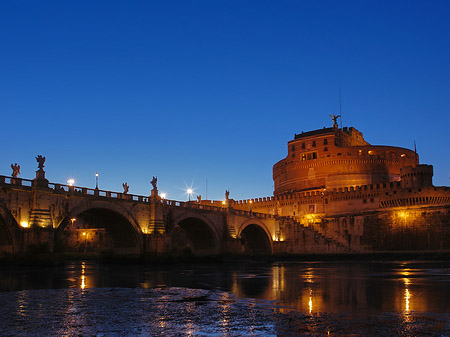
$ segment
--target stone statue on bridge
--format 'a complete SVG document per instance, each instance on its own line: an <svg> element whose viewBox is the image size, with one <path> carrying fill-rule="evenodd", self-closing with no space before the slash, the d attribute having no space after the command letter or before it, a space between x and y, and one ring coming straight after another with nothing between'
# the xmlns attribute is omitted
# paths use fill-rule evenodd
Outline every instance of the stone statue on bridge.
<svg viewBox="0 0 450 337"><path fill-rule="evenodd" d="M38 163L38 169L42 171L44 167L44 162L45 164L46 157L41 156L43 155L38 155L36 158L36 159Z"/></svg>
<svg viewBox="0 0 450 337"><path fill-rule="evenodd" d="M228 202L229 199L229 194L230 194L229 190L226 190L225 193L225 197Z"/></svg>
<svg viewBox="0 0 450 337"><path fill-rule="evenodd" d="M123 194L128 194L129 188L128 184L126 183L128 182L126 182L122 184L124 190Z"/></svg>
<svg viewBox="0 0 450 337"><path fill-rule="evenodd" d="M13 178L17 178L20 173L20 164L19 166L16 162L15 164L11 164L12 171L13 169L12 176Z"/></svg>
<svg viewBox="0 0 450 337"><path fill-rule="evenodd" d="M201 195L197 195L197 202L200 203L201 203L202 198Z"/></svg>
<svg viewBox="0 0 450 337"><path fill-rule="evenodd" d="M157 177L153 176L153 179L151 181L151 185L153 186L153 190L157 190Z"/></svg>

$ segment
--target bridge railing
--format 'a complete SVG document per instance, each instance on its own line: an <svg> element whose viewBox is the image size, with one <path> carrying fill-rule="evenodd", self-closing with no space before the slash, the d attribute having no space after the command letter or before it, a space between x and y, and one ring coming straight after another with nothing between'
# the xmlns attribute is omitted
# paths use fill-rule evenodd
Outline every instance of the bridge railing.
<svg viewBox="0 0 450 337"><path fill-rule="evenodd" d="M95 189L70 185L55 183L50 183L50 181L47 185L48 188L56 193L60 193L65 194L94 196L117 199L134 201L135 202L149 203L149 198L145 196L129 194L124 194L124 193ZM27 189L33 187L33 180L20 178L16 178L5 176L0 176L0 185L10 185Z"/></svg>
<svg viewBox="0 0 450 337"><path fill-rule="evenodd" d="M186 202L173 200L165 199L161 199L161 203L165 205L176 207L183 207L195 209L196 209L219 212L225 212L227 208L215 206L202 204L197 202Z"/></svg>
<svg viewBox="0 0 450 337"><path fill-rule="evenodd" d="M0 184L11 185L27 187L31 187L33 182L33 180L26 179L20 178L16 178L5 176L0 176Z"/></svg>
<svg viewBox="0 0 450 337"><path fill-rule="evenodd" d="M271 214L263 213L256 212L243 210L237 209L232 209L231 213L232 212L234 214L241 215L249 217L255 217L265 219L273 218L272 219L276 218L276 216Z"/></svg>
<svg viewBox="0 0 450 337"><path fill-rule="evenodd" d="M133 202L148 203L150 202L150 197L141 195L125 194L123 193L70 185L55 183L48 183L47 185L48 189L61 194L101 197L124 200L128 200ZM195 201L190 201L186 202L167 199L160 199L161 204L176 207L182 207L201 210L224 213L229 212L229 213L251 217L266 218L275 218L274 215L230 208L203 204ZM0 185L11 185L24 188L25 189L30 189L33 185L33 180L3 176L0 175Z"/></svg>

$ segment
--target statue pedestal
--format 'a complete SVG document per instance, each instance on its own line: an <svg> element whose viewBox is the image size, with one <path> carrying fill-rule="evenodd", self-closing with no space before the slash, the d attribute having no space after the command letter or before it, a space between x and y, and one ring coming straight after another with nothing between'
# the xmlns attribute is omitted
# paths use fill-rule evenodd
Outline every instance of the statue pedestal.
<svg viewBox="0 0 450 337"><path fill-rule="evenodd" d="M158 197L158 191L155 187L154 189L152 189L151 193L151 197L154 198Z"/></svg>
<svg viewBox="0 0 450 337"><path fill-rule="evenodd" d="M32 185L35 187L48 187L48 181L45 177L45 171L41 169L40 169L36 171L36 177L33 181Z"/></svg>

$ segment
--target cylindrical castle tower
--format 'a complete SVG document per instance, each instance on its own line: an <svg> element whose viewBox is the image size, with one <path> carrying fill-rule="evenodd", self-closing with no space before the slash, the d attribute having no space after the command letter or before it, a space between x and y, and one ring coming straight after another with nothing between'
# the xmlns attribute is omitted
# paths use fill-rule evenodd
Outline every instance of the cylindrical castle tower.
<svg viewBox="0 0 450 337"><path fill-rule="evenodd" d="M295 135L294 139L288 142L288 156L274 165L273 170L273 176L275 189L274 196L298 191L321 190L381 183L396 181L400 181L400 168L418 165L418 156L414 151L398 147L386 146L374 146L365 141L362 133L352 127L340 129L335 127L316 130Z"/></svg>

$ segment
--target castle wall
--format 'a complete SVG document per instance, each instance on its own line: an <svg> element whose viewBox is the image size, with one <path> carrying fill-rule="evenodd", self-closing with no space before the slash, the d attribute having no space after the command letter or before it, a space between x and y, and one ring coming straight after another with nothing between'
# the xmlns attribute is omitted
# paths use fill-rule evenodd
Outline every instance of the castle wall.
<svg viewBox="0 0 450 337"><path fill-rule="evenodd" d="M388 183L337 189L330 191L326 190L307 192L300 192L265 198L261 198L234 202L233 207L246 210L251 209L257 212L273 214L292 218L295 222L286 224L283 229L286 240L292 247L287 249L293 252L300 248L295 245L304 246L297 234L299 227L312 229L327 239L331 240L352 252L403 250L429 250L450 249L449 233L450 229L450 187L423 187L419 189L403 189L401 182Z"/></svg>

